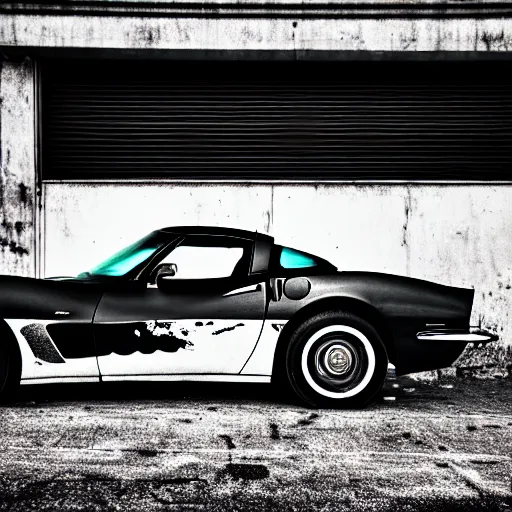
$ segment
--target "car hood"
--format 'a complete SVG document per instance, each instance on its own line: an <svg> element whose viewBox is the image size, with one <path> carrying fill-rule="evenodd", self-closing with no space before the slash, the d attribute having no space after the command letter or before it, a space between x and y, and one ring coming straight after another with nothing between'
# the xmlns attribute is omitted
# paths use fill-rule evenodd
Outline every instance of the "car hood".
<svg viewBox="0 0 512 512"><path fill-rule="evenodd" d="M76 280L71 278L59 279L40 279L24 277L0 275L0 317L7 319L23 318L28 319L54 319L57 311L68 311L68 317L81 318L85 311L89 317L89 310L96 306L105 288L105 284L97 281Z"/></svg>

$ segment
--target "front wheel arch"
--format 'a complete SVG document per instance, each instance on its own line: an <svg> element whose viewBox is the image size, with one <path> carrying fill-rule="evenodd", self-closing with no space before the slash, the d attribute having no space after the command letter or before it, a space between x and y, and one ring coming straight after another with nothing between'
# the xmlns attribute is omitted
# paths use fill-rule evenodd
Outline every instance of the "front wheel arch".
<svg viewBox="0 0 512 512"><path fill-rule="evenodd" d="M9 326L3 319L0 319L0 350L7 350L9 359L9 363L7 379L6 383L0 391L0 401L4 401L13 395L20 382L22 367L22 360L21 353L17 339ZM0 382L0 386L4 385Z"/></svg>

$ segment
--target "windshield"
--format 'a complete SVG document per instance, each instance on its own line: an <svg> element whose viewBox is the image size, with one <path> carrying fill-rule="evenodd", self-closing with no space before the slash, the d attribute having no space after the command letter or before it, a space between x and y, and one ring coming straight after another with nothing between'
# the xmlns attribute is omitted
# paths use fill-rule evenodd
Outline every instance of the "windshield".
<svg viewBox="0 0 512 512"><path fill-rule="evenodd" d="M82 273L77 276L79 278L84 278L92 276L122 276L128 273L138 265L146 260L166 244L168 240L166 235L157 231L151 233L143 238L126 247L104 261L90 270Z"/></svg>

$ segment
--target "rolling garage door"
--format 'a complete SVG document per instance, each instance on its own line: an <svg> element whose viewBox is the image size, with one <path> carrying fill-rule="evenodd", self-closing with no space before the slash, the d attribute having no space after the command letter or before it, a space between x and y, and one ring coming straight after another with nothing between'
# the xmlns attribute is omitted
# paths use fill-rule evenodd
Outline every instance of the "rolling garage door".
<svg viewBox="0 0 512 512"><path fill-rule="evenodd" d="M261 180L508 180L512 166L512 88L499 71L500 63L401 63L207 62L183 63L167 61L151 62L55 62L44 65L42 96L42 171L44 180L144 179L158 178L196 180L212 179Z"/></svg>

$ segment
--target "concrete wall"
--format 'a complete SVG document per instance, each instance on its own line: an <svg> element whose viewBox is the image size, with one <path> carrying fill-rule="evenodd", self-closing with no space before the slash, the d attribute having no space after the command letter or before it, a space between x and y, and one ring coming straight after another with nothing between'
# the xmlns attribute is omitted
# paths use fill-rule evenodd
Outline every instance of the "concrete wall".
<svg viewBox="0 0 512 512"><path fill-rule="evenodd" d="M197 0L184 7L178 2L171 7L145 8L144 1L123 9L108 6L109 2L98 8L74 8L69 2L58 8L14 4L13 11L6 5L0 18L0 46L6 47L59 48L145 50L183 50L292 51L295 58L301 58L302 52L320 51L375 52L504 52L512 50L512 27L509 9L483 1L464 2L464 6L428 1L394 2L390 7L388 2L373 2L369 1L330 3L316 3L315 7L274 0L260 7L240 2L235 6L218 1L213 4Z"/></svg>
<svg viewBox="0 0 512 512"><path fill-rule="evenodd" d="M0 61L0 273L35 276L35 175L34 88L34 73L32 63L28 58L21 62Z"/></svg>
<svg viewBox="0 0 512 512"><path fill-rule="evenodd" d="M117 250L156 228L175 225L214 225L256 230L272 234L279 243L324 256L342 270L365 270L391 273L435 281L443 284L476 288L472 323L499 333L502 339L497 347L467 352L460 363L463 367L490 365L493 372L506 370L512 359L512 323L510 313L512 305L512 185L355 185L349 184L303 185L139 184L55 184L45 184L44 199L46 207L44 221L45 275L74 275L91 267Z"/></svg>

